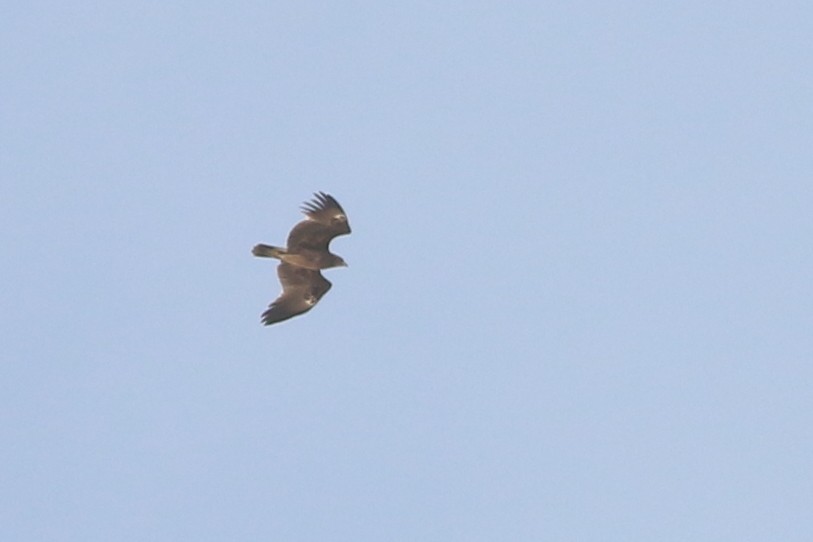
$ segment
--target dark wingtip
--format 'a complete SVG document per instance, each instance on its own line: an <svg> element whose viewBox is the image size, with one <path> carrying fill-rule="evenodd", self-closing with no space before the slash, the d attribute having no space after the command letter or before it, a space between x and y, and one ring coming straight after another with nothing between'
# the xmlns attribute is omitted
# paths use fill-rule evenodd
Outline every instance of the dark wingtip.
<svg viewBox="0 0 813 542"><path fill-rule="evenodd" d="M272 319L272 313L271 315L272 309L270 308L264 312L261 316L261 323L265 326L269 326L281 320Z"/></svg>
<svg viewBox="0 0 813 542"><path fill-rule="evenodd" d="M304 202L300 207L301 211L306 214L310 213L314 213L326 208L329 205L336 201L330 195L322 191L312 193L314 197L311 201Z"/></svg>
<svg viewBox="0 0 813 542"><path fill-rule="evenodd" d="M266 311L261 314L261 322L264 326L268 326L285 321L292 318L299 313L287 313L283 312L281 313L276 309L280 308L273 302Z"/></svg>

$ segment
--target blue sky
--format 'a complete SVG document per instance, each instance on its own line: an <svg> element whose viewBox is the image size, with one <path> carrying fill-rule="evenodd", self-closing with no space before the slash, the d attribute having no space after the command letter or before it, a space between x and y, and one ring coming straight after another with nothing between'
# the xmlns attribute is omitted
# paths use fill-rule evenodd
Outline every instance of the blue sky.
<svg viewBox="0 0 813 542"><path fill-rule="evenodd" d="M813 75L810 69L813 9L805 2L237 2L28 2L0 7L0 244L3 248L0 341L0 539L9 540L587 541L807 541L813 537L813 289L810 276L813 265ZM318 189L337 196L355 231L332 246L351 266L325 272L335 286L312 313L269 328L259 325L259 315L279 291L273 263L249 255L256 242L283 243L303 201Z"/></svg>

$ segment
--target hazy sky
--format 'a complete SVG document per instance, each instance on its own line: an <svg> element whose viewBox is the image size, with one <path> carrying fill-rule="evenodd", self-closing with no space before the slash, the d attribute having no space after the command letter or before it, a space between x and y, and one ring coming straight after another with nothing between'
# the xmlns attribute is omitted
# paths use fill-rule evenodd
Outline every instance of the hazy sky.
<svg viewBox="0 0 813 542"><path fill-rule="evenodd" d="M0 7L0 308L0 539L12 541L565 541L813 541L813 9L809 2L259 2L140 2L12 2ZM332 244L351 266L325 272L334 287L313 312L267 329L258 317L279 291L273 262L250 256L254 243L282 244L302 202L317 189L334 194L348 213L354 233Z"/></svg>

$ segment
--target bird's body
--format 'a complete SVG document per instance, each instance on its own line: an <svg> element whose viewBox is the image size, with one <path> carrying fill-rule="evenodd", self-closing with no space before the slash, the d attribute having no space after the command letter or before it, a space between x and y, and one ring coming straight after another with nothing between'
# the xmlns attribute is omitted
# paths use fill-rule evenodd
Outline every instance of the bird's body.
<svg viewBox="0 0 813 542"><path fill-rule="evenodd" d="M345 214L338 202L328 194L318 192L314 200L303 205L302 209L307 218L295 225L289 234L286 248L262 244L256 245L251 252L256 256L280 259L277 273L284 290L262 315L262 320L265 325L276 323L306 312L312 308L331 287L331 283L322 276L320 270L347 265L342 258L329 252L329 243L336 236L349 234L351 230Z"/></svg>
<svg viewBox="0 0 813 542"><path fill-rule="evenodd" d="M275 258L295 266L313 270L325 269L335 267L346 266L343 260L339 257L323 250L301 247L292 252L287 249L263 244L259 244L254 247L252 251L253 255L260 257L268 257Z"/></svg>

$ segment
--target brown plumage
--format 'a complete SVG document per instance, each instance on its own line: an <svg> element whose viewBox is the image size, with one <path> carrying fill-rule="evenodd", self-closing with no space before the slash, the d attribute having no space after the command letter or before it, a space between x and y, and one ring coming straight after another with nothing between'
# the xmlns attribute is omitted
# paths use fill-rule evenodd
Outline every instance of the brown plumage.
<svg viewBox="0 0 813 542"><path fill-rule="evenodd" d="M262 315L262 322L267 325L282 321L310 310L331 287L331 283L324 278L319 270L323 269L347 265L342 258L328 251L330 242L336 236L349 234L351 230L345 214L338 202L331 196L322 192L317 192L313 201L305 203L301 208L307 219L296 224L289 234L286 248L260 244L256 245L251 252L256 256L280 259L278 274L283 290L279 296Z"/></svg>

